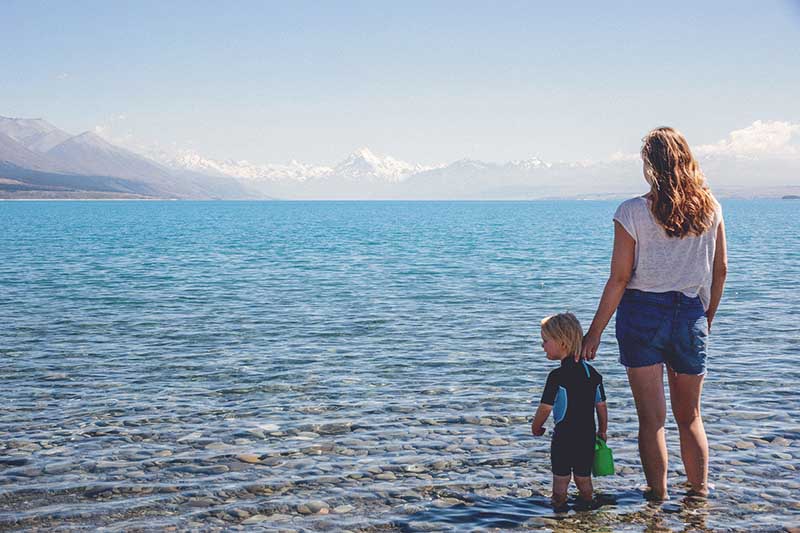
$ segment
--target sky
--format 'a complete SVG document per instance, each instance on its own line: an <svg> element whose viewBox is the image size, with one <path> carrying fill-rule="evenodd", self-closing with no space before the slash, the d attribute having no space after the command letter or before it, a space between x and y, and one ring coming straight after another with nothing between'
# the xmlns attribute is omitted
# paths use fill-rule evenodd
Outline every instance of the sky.
<svg viewBox="0 0 800 533"><path fill-rule="evenodd" d="M650 128L668 124L682 131L694 146L730 142L730 133L747 128L757 121L786 123L795 137L800 136L800 73L800 1L612 2L504 2L440 1L302 2L235 1L228 6L212 1L1 1L0 6L0 116L41 117L74 134L91 129L129 145L169 150L190 149L208 157L278 163L292 160L331 165L361 146L413 163L438 164L465 158L501 161L538 157L550 161L595 161L638 152L641 138Z"/></svg>

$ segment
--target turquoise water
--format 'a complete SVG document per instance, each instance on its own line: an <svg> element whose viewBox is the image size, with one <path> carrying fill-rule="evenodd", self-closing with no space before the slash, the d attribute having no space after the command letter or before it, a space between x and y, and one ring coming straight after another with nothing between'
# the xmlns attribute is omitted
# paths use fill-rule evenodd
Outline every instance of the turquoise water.
<svg viewBox="0 0 800 533"><path fill-rule="evenodd" d="M800 268L800 202L777 201L724 201L731 273L714 332L703 406L711 447L711 479L716 488L708 503L686 500L674 422L669 420L671 502L647 505L638 489L644 483L636 452L636 424L631 395L617 357L612 324L605 333L596 367L605 376L610 415L609 435L619 474L596 482L604 505L598 510L556 514L546 506L549 487L548 438L532 439L528 422L550 367L538 345L538 322L543 316L569 308L588 326L607 275L611 247L613 202L1 202L0 213L0 529L106 527L112 530L175 528L229 529L258 527L303 530L477 530L495 527L628 530L775 530L800 522L798 459L800 455L800 306L796 297Z"/></svg>

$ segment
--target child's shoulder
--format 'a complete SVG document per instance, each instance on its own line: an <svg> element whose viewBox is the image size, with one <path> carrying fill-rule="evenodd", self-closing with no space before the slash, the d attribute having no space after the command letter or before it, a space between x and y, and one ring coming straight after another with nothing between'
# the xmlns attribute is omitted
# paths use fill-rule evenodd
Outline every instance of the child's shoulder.
<svg viewBox="0 0 800 533"><path fill-rule="evenodd" d="M586 365L589 370L591 375L596 376L602 379L602 373L601 375L594 366L588 363L586 363Z"/></svg>
<svg viewBox="0 0 800 533"><path fill-rule="evenodd" d="M547 379L549 381L554 380L558 380L562 372L562 368L560 366L555 368L554 368L548 372Z"/></svg>

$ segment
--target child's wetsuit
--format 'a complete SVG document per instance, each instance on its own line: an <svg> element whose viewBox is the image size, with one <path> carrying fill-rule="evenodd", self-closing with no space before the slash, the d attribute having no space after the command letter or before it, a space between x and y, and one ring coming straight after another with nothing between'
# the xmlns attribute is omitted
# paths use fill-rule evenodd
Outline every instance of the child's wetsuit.
<svg viewBox="0 0 800 533"><path fill-rule="evenodd" d="M606 400L601 375L590 365L583 361L576 363L572 357L566 357L561 362L561 366L549 373L540 403L552 405L555 428L551 444L551 461L553 475L568 476L572 473L577 476L590 476L594 457L594 449L596 429L595 422L595 404Z"/></svg>

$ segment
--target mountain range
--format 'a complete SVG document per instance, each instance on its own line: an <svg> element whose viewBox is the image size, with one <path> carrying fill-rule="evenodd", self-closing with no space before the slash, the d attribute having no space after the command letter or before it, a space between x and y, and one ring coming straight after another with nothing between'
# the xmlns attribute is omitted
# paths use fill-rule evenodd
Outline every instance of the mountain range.
<svg viewBox="0 0 800 533"><path fill-rule="evenodd" d="M366 148L360 148L332 167L294 161L284 164L257 164L246 161L217 160L186 150L167 156L161 153L149 158L112 143L91 131L72 135L41 119L0 117L0 198L285 199L507 199L619 197L643 192L646 188L641 175L641 162L634 157L594 163L546 162L538 158L498 163L464 159L448 164L425 166L375 154ZM701 157L701 164L716 194L748 196L800 193L800 158L746 158L727 155Z"/></svg>

